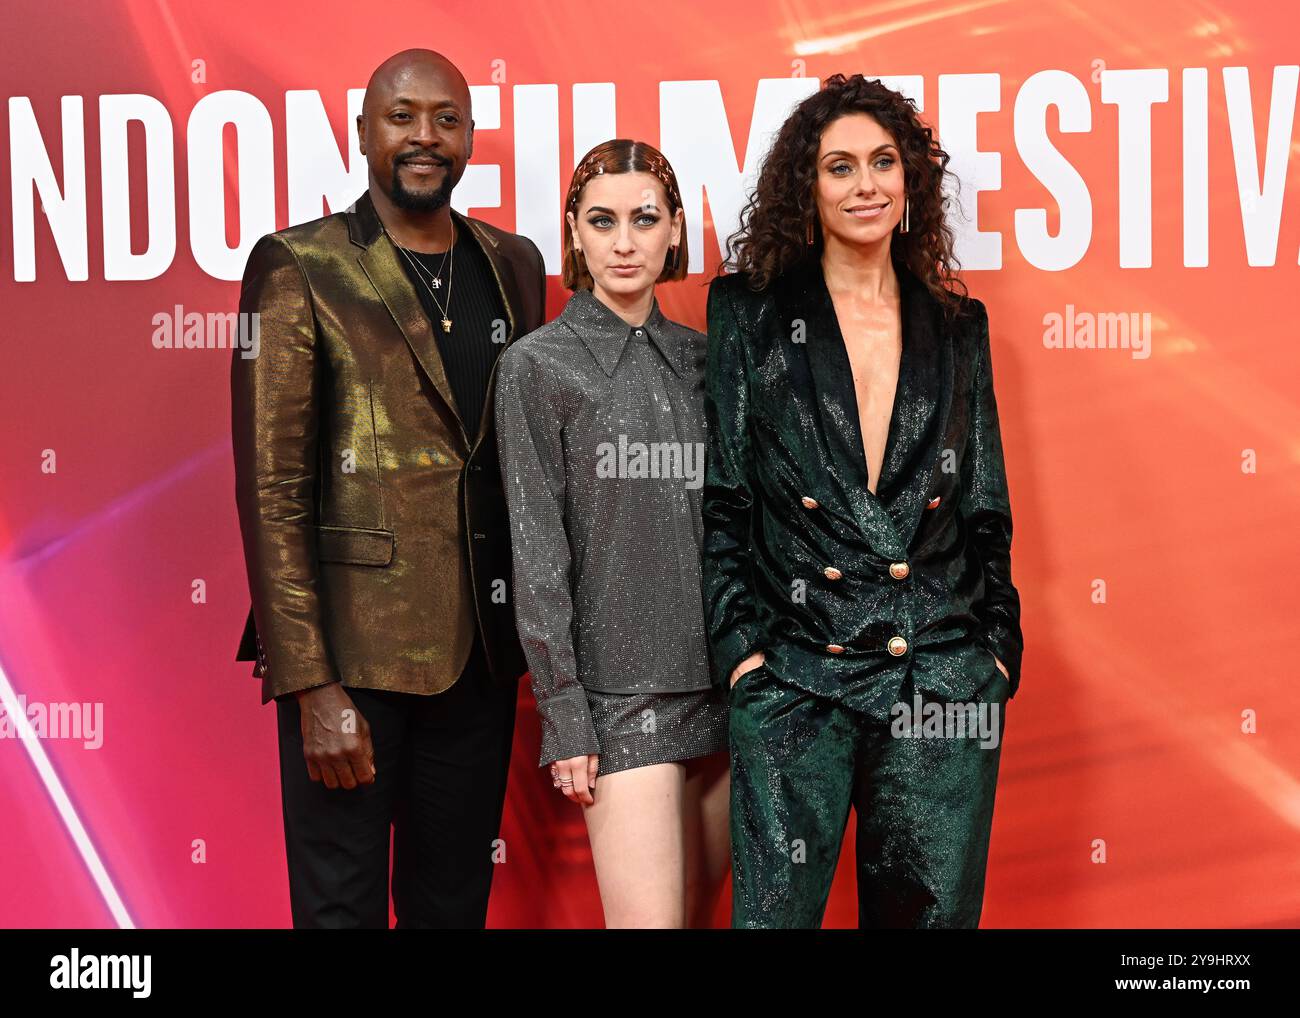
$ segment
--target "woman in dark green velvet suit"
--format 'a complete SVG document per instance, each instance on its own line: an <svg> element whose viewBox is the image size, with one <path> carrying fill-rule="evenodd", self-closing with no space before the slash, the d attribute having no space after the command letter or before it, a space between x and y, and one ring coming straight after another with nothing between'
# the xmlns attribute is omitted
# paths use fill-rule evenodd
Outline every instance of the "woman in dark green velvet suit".
<svg viewBox="0 0 1300 1018"><path fill-rule="evenodd" d="M948 159L907 99L874 80L835 75L795 110L777 135L726 258L733 271L712 281L708 303L707 417L710 434L704 501L704 583L715 683L730 687L731 804L734 880L733 926L817 927L821 923L851 806L855 811L860 926L978 926L1006 702L1018 687L1023 643L1010 559L1012 525L984 306L956 279L942 186Z"/></svg>

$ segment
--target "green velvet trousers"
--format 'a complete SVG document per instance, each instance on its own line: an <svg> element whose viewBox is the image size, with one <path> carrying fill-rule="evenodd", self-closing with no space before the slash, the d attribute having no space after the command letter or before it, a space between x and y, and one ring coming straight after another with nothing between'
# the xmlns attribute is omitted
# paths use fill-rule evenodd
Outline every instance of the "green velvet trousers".
<svg viewBox="0 0 1300 1018"><path fill-rule="evenodd" d="M764 665L743 675L730 691L731 829L733 860L733 928L820 928L851 809L856 813L856 868L860 928L975 928L979 923L1009 683L998 670L971 699L958 706L912 689L909 677L898 701L909 709L884 722L780 681ZM966 720L953 723L966 710Z"/></svg>

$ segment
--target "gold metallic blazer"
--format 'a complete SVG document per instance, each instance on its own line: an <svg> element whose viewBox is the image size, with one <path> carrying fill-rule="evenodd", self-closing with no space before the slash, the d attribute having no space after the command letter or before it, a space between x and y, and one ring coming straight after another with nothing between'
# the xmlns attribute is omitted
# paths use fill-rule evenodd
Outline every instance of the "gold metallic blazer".
<svg viewBox="0 0 1300 1018"><path fill-rule="evenodd" d="M527 669L514 627L510 546L493 419L494 368L480 421L460 421L429 321L367 194L346 211L265 236L252 249L243 280L239 311L258 314L259 354L247 359L237 347L231 364L232 420L236 497L253 606L236 660L258 660L253 674L262 678L262 701L336 680L348 686L431 694L452 686L469 659L476 623L481 631L493 677L515 681ZM494 270L509 320L505 343L540 327L545 315L545 268L533 242L452 211L457 224L481 245Z"/></svg>

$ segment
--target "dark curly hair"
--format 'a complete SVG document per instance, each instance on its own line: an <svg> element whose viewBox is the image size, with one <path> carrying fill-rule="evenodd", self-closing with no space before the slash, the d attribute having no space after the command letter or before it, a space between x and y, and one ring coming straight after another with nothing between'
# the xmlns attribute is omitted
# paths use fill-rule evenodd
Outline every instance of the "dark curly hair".
<svg viewBox="0 0 1300 1018"><path fill-rule="evenodd" d="M921 121L913 101L874 79L836 74L826 79L820 90L802 101L785 121L765 157L756 186L742 212L740 229L728 239L722 268L747 274L749 287L760 291L802 260L820 258L824 241L816 204L817 156L822 134L833 121L850 113L867 113L889 133L900 151L909 208L907 233L894 231L890 245L892 261L905 266L928 287L948 313L956 311L967 292L953 251L954 235L943 214L948 201L942 187L950 158L934 138L932 130ZM806 242L810 226L815 243Z"/></svg>

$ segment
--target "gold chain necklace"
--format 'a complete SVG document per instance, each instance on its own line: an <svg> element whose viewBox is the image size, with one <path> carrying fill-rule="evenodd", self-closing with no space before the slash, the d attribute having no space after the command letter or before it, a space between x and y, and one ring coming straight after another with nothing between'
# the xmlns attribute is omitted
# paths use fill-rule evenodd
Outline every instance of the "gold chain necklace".
<svg viewBox="0 0 1300 1018"><path fill-rule="evenodd" d="M453 221L452 228L452 239L447 251L444 255L444 264L450 259L448 282L448 299L445 307L439 302L433 287L425 277L426 273L434 282L441 283L429 270L423 267L406 248L396 242L389 233L389 238L416 271L417 277L425 287L441 314L441 323L444 333L450 333L453 324L449 314L454 276L454 260L455 226Z"/></svg>

